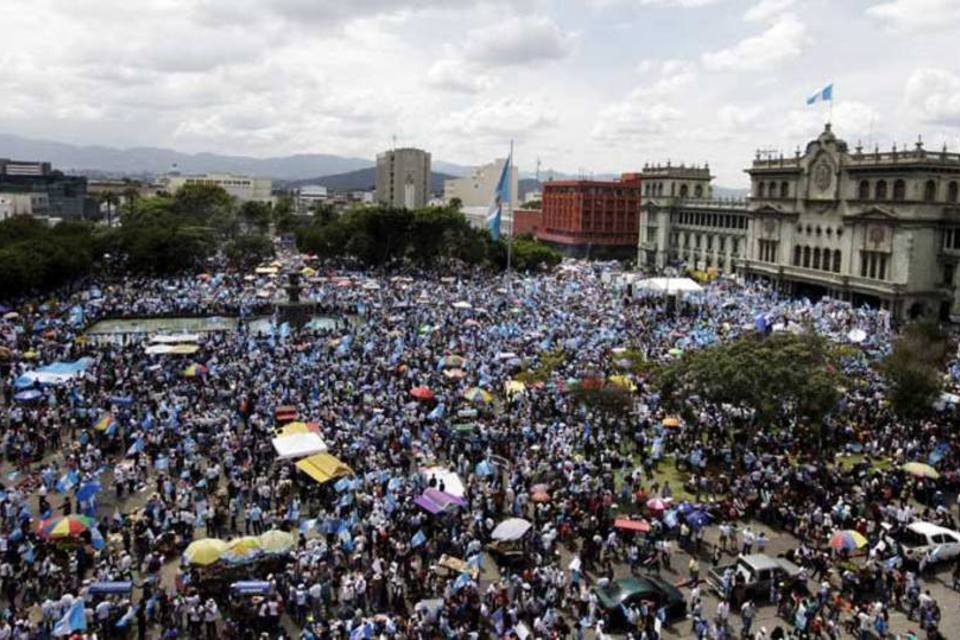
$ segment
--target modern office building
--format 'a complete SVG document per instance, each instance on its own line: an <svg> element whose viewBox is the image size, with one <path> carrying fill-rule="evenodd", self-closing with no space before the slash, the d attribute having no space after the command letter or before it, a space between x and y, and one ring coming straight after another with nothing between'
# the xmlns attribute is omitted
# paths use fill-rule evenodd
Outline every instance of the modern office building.
<svg viewBox="0 0 960 640"><path fill-rule="evenodd" d="M641 180L637 174L624 174L620 181L571 180L544 183L541 208L542 216L536 237L566 255L581 257L632 257L636 248L639 218L642 203Z"/></svg>
<svg viewBox="0 0 960 640"><path fill-rule="evenodd" d="M760 278L773 282L786 293L814 298L828 296L857 305L868 304L889 310L898 319L929 315L960 320L960 153L928 151L920 140L910 149L893 147L890 151L866 150L859 144L852 149L827 126L820 135L791 157L763 157L759 153L748 170L752 186L750 200L727 207L695 202L688 197L662 201L652 196L645 199L639 239L639 260L660 267L676 258L692 266L716 265L719 237L727 238L721 268L736 271L748 279ZM700 249L691 253L691 237ZM707 238L712 238L713 249L707 250Z"/></svg>
<svg viewBox="0 0 960 640"><path fill-rule="evenodd" d="M59 171L52 169L50 163L17 161L6 159L0 159L0 193L6 194L12 202L11 206L18 212L23 212L29 205L30 215L41 215L59 218L84 218L95 214L97 210L97 203L87 195L87 179L80 176L68 176Z"/></svg>
<svg viewBox="0 0 960 640"><path fill-rule="evenodd" d="M448 205L456 199L460 202L462 212L473 225L479 227L483 226L491 206L495 199L496 191L507 159L501 158L493 162L474 169L469 176L445 180L443 203ZM509 206L504 207L502 213L501 228L504 233L509 233L512 226L512 211L518 207L519 179L518 167L512 165L509 172Z"/></svg>
<svg viewBox="0 0 960 640"><path fill-rule="evenodd" d="M429 153L419 149L409 148L402 148L383 152L377 156L376 179L376 201L382 204L395 207L412 209L425 207L429 199L431 174L431 157Z"/></svg>
<svg viewBox="0 0 960 640"><path fill-rule="evenodd" d="M209 173L200 175L189 175L171 174L161 177L159 181L170 194L174 193L182 187L188 185L212 185L221 187L230 195L240 202L253 201L267 203L272 203L276 200L272 194L272 179L223 173L219 174Z"/></svg>
<svg viewBox="0 0 960 640"><path fill-rule="evenodd" d="M305 185L296 190L295 200L298 213L305 215L310 213L317 205L328 203L331 199L327 187L320 185Z"/></svg>

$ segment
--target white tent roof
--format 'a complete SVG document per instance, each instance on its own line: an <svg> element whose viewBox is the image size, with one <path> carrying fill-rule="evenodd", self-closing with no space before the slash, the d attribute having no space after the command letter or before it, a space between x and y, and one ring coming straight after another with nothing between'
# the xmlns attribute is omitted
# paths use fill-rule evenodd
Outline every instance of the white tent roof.
<svg viewBox="0 0 960 640"><path fill-rule="evenodd" d="M530 522L521 518L508 518L497 525L491 534L492 539L497 540L510 541L519 539L533 526Z"/></svg>
<svg viewBox="0 0 960 640"><path fill-rule="evenodd" d="M635 285L642 289L646 289L666 293L695 293L702 292L703 288L693 280L689 278L663 278L650 278L638 281Z"/></svg>
<svg viewBox="0 0 960 640"><path fill-rule="evenodd" d="M443 491L459 498L463 498L466 492L462 481L457 474L443 467L436 466L432 467L425 467L421 469L421 473L428 482L431 476L435 477L438 483L443 482L444 486Z"/></svg>
<svg viewBox="0 0 960 640"><path fill-rule="evenodd" d="M164 344L195 343L200 341L200 334L192 334L184 333L182 334L160 334L153 336L150 340L151 343Z"/></svg>
<svg viewBox="0 0 960 640"><path fill-rule="evenodd" d="M301 458L327 451L327 446L317 434L313 433L305 433L282 436L273 439L272 443L280 459L292 459Z"/></svg>

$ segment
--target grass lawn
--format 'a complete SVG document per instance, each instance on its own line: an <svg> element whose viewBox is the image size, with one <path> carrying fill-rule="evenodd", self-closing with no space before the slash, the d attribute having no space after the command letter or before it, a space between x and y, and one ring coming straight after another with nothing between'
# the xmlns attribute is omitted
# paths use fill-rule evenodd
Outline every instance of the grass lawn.
<svg viewBox="0 0 960 640"><path fill-rule="evenodd" d="M676 469L672 457L662 460L654 474L655 481L662 487L664 483L669 482L675 502L694 501L695 496L687 492L683 486L689 475ZM618 493L623 485L623 477L641 465L640 456L635 456L633 466L617 473L615 477L615 483ZM644 486L649 488L650 484L644 477Z"/></svg>
<svg viewBox="0 0 960 640"><path fill-rule="evenodd" d="M866 457L862 454L852 454L848 456L837 456L835 459L835 464L844 471L848 470L864 461ZM881 458L874 458L870 466L872 470L884 471L888 470L892 467L892 463L889 459Z"/></svg>

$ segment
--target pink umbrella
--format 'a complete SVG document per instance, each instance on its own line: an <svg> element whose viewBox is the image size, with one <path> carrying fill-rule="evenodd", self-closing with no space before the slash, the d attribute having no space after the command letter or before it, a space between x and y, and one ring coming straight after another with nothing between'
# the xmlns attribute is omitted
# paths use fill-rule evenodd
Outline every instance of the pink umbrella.
<svg viewBox="0 0 960 640"><path fill-rule="evenodd" d="M646 502L646 506L649 510L654 511L662 512L668 509L668 504L663 500L659 498L651 498Z"/></svg>

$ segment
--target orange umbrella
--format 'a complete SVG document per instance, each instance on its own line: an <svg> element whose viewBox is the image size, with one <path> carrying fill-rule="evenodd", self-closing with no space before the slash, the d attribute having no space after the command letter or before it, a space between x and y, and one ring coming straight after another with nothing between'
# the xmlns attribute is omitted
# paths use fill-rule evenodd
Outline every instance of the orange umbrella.
<svg viewBox="0 0 960 640"><path fill-rule="evenodd" d="M426 402L431 401L435 399L435 395L428 387L414 387L410 392L411 396L420 401Z"/></svg>

